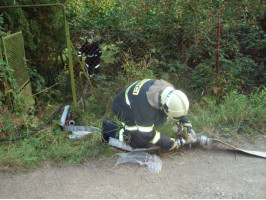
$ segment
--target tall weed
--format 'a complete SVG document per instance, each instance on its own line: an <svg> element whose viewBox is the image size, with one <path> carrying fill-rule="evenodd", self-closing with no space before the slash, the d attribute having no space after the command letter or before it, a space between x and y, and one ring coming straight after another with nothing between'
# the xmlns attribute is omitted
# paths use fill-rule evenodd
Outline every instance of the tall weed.
<svg viewBox="0 0 266 200"><path fill-rule="evenodd" d="M197 129L202 131L210 135L217 133L221 133L222 135L243 134L251 135L260 134L265 134L265 127L264 125L266 121L265 114L266 116L266 108L265 104L266 100L266 91L264 87L262 90L258 90L254 92L249 95L240 94L236 91L231 92L227 94L223 101L219 104L217 104L215 99L209 98L204 98L200 103L196 103L192 105L191 119L194 125Z"/></svg>

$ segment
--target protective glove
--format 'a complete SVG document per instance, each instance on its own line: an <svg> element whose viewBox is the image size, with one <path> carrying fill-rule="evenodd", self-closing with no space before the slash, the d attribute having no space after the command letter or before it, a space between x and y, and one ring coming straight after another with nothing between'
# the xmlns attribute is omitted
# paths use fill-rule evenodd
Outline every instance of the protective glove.
<svg viewBox="0 0 266 200"><path fill-rule="evenodd" d="M180 122L180 125L183 126L183 132L185 136L189 136L187 135L191 134L192 126L190 122L191 121L188 121L186 116L184 117L182 117L179 122Z"/></svg>
<svg viewBox="0 0 266 200"><path fill-rule="evenodd" d="M177 149L185 144L187 142L182 138L178 138L176 139L172 138L170 139L174 142L173 145L169 150L170 151L175 150L173 149Z"/></svg>
<svg viewBox="0 0 266 200"><path fill-rule="evenodd" d="M196 135L193 129L192 130L192 126L190 122L191 121L188 121L186 117L184 117L180 119L180 124L183 128L183 132L182 134L185 139L186 142L184 143L188 144L196 142L197 138L196 139Z"/></svg>
<svg viewBox="0 0 266 200"><path fill-rule="evenodd" d="M191 133L186 136L185 138L186 144L189 144L194 143L198 140L197 139L196 135L193 129L191 129Z"/></svg>

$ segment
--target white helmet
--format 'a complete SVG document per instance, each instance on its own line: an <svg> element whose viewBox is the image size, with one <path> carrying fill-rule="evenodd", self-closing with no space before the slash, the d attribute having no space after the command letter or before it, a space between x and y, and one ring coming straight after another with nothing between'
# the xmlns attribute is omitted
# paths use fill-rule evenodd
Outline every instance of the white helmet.
<svg viewBox="0 0 266 200"><path fill-rule="evenodd" d="M180 118L187 115L189 107L189 102L187 97L182 91L178 90L176 90L172 87L168 87L164 89L161 95L161 100L162 108L171 119L178 120L178 118Z"/></svg>

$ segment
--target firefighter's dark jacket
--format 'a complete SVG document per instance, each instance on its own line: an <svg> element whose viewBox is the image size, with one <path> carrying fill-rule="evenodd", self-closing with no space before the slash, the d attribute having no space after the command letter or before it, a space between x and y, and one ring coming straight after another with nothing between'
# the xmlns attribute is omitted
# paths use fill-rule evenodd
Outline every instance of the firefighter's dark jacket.
<svg viewBox="0 0 266 200"><path fill-rule="evenodd" d="M112 109L119 119L123 124L123 135L130 139L130 145L135 148L142 148L147 147L147 145L151 143L159 146L164 149L171 149L174 144L174 140L156 131L156 128L166 122L167 116L160 108L160 95L166 87L173 87L171 84L163 80L154 80L144 79L127 86L117 95L113 102ZM119 137L119 139L123 141L123 138Z"/></svg>

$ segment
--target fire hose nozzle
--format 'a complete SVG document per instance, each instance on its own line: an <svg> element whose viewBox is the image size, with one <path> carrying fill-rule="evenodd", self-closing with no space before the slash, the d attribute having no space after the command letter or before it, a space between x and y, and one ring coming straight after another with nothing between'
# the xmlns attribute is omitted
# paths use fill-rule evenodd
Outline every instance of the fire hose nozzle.
<svg viewBox="0 0 266 200"><path fill-rule="evenodd" d="M197 138L197 142L200 146L207 147L211 147L213 142L213 140L212 139L207 137L203 135L198 137Z"/></svg>

